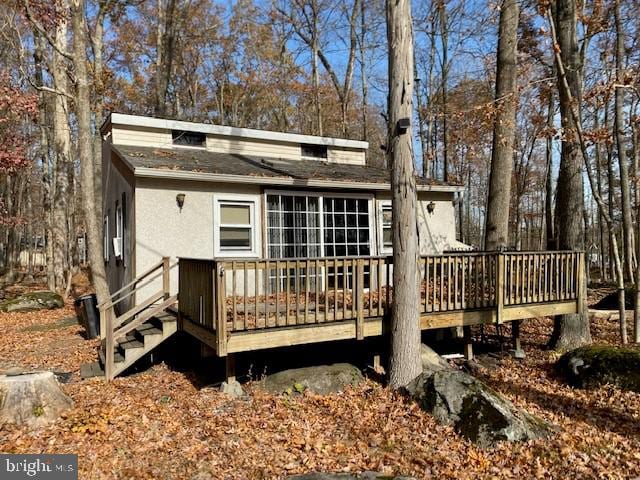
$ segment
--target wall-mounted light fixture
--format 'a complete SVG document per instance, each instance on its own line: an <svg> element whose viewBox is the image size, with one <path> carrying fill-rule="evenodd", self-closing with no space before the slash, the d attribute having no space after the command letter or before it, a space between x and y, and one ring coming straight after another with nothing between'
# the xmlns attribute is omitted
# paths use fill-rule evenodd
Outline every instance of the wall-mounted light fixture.
<svg viewBox="0 0 640 480"><path fill-rule="evenodd" d="M436 204L432 201L427 204L427 210L430 215L434 213L435 208Z"/></svg>
<svg viewBox="0 0 640 480"><path fill-rule="evenodd" d="M186 195L184 193L180 193L176 195L176 202L180 210L181 211L183 207Z"/></svg>

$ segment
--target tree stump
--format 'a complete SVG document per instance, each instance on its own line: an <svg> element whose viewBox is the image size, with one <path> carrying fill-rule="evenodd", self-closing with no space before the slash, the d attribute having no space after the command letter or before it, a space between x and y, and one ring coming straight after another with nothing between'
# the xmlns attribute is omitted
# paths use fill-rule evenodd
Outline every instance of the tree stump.
<svg viewBox="0 0 640 480"><path fill-rule="evenodd" d="M72 407L73 402L61 389L53 373L49 372L36 372L14 375L0 375L0 423L5 422L28 425L32 427L42 426L58 418L62 412Z"/></svg>

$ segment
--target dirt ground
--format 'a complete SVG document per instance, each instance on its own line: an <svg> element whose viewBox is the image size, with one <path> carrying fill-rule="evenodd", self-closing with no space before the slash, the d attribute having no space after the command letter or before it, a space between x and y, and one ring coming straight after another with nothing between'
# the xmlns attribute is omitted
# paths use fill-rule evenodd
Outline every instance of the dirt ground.
<svg viewBox="0 0 640 480"><path fill-rule="evenodd" d="M80 364L95 360L97 341L84 339L71 306L44 313L0 314L0 370L17 366L28 369L45 369L72 374L62 388L76 403L61 419L40 431L0 424L0 451L30 453L77 453L81 479L270 479L311 471L336 471L351 472L369 470L426 478L477 479L506 478L588 478L619 479L640 477L640 395L606 387L591 391L572 390L554 376L552 366L558 355L543 348L551 331L551 319L525 321L522 330L526 359L521 361L505 358L480 371L479 376L518 405L558 426L553 439L517 444L505 444L485 451L459 438L450 427L441 426L410 401L369 379L359 387L340 394L320 396L309 393L293 397L266 394L254 384L246 385L247 398L232 400L204 384L192 370L178 370L161 363L147 370L107 383L98 379L81 380L78 375ZM616 343L617 323L599 316L592 321L592 334L597 343Z"/></svg>

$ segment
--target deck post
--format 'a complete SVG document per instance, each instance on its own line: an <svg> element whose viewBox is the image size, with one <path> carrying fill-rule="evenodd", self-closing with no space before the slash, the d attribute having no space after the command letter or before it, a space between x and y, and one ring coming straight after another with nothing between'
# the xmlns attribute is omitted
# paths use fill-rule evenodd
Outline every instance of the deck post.
<svg viewBox="0 0 640 480"><path fill-rule="evenodd" d="M232 384L232 383L236 382L236 369L235 354L228 354L225 358L225 379L228 385Z"/></svg>
<svg viewBox="0 0 640 480"><path fill-rule="evenodd" d="M465 325L463 328L464 353L465 360L469 361L473 359L473 347L471 331L471 326Z"/></svg>
<svg viewBox="0 0 640 480"><path fill-rule="evenodd" d="M497 272L496 287L496 323L499 324L503 323L504 313L504 305L505 283L505 259L504 254L498 252L497 257Z"/></svg>
<svg viewBox="0 0 640 480"><path fill-rule="evenodd" d="M106 380L111 381L114 377L114 343L113 328L114 310L112 305L105 311L106 315L106 328L105 349L104 353L105 363L104 367Z"/></svg>
<svg viewBox="0 0 640 480"><path fill-rule="evenodd" d="M518 359L525 359L525 354L521 346L520 333L520 326L521 320L517 320L512 322L511 321L512 327L512 336L514 352L514 357Z"/></svg>
<svg viewBox="0 0 640 480"><path fill-rule="evenodd" d="M358 341L364 339L364 259L358 259L356 265L357 274L356 281L356 310L357 308L356 317L356 337Z"/></svg>
<svg viewBox="0 0 640 480"><path fill-rule="evenodd" d="M581 252L578 254L579 262L578 260L577 282L577 312L583 315L584 311L586 292L586 279L584 278L586 273L585 256L585 252Z"/></svg>
<svg viewBox="0 0 640 480"><path fill-rule="evenodd" d="M218 356L223 357L227 355L227 329L226 306L225 278L224 273L224 268L222 262L215 262L213 271L214 275L213 284L215 301L215 317L217 349L216 348Z"/></svg>
<svg viewBox="0 0 640 480"><path fill-rule="evenodd" d="M163 284L164 300L168 299L170 296L170 257L162 257L162 274Z"/></svg>

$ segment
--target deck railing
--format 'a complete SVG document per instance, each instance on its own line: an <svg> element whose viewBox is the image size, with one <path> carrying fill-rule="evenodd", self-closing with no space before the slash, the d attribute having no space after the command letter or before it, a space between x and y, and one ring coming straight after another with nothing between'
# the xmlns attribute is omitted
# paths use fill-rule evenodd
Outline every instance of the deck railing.
<svg viewBox="0 0 640 480"><path fill-rule="evenodd" d="M383 317L393 303L393 266L391 257L348 257L342 258L266 259L232 259L210 260L179 259L179 305L181 314L194 323L216 333L221 349L228 334L286 327L355 320L359 338L366 319ZM496 320L501 322L503 309L514 306L563 301L578 301L584 257L582 252L462 252L420 257L419 261L420 283L420 314L489 309L497 311Z"/></svg>

